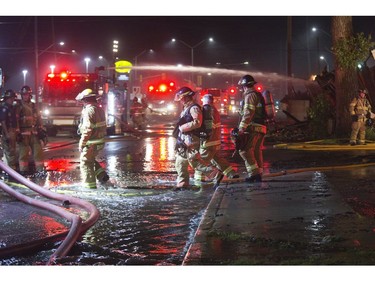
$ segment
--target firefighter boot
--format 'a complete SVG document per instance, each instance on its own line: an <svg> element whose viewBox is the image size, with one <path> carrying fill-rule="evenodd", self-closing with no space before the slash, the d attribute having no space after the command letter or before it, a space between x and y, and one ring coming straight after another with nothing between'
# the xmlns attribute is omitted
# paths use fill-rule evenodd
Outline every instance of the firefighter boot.
<svg viewBox="0 0 375 281"><path fill-rule="evenodd" d="M224 174L219 170L217 170L216 174L213 180L214 185L213 187L215 191L219 186L224 176Z"/></svg>
<svg viewBox="0 0 375 281"><path fill-rule="evenodd" d="M253 175L249 177L246 177L245 181L249 183L263 182L262 181L262 174L255 174L257 175Z"/></svg>

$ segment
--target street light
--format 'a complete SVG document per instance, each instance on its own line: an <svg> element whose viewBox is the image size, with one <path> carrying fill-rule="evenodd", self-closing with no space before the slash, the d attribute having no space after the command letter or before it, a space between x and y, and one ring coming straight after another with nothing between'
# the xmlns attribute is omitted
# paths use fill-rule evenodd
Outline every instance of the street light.
<svg viewBox="0 0 375 281"><path fill-rule="evenodd" d="M180 42L186 46L186 47L190 48L191 52L191 65L193 68L194 64L194 49L201 45L202 44L207 41L212 42L214 41L212 37L211 37L207 39L204 39L196 44L192 46L181 40L173 38L172 41L173 42L179 41ZM194 75L192 71L190 79L193 84L194 82Z"/></svg>
<svg viewBox="0 0 375 281"><path fill-rule="evenodd" d="M26 85L26 76L28 72L27 70L24 70L22 71L23 75L23 85Z"/></svg>
<svg viewBox="0 0 375 281"><path fill-rule="evenodd" d="M312 27L311 31L312 29L312 33L313 32L315 33L320 32L326 35L330 38L331 38L331 34L330 34L324 30L323 29L319 29L316 27Z"/></svg>
<svg viewBox="0 0 375 281"><path fill-rule="evenodd" d="M117 56L119 48L119 41L117 40L113 40L112 50L113 52L113 64L115 67L115 63L118 57ZM113 83L115 83L116 79L116 70L114 67L113 72Z"/></svg>
<svg viewBox="0 0 375 281"><path fill-rule="evenodd" d="M146 49L144 50L140 53L134 57L134 61L135 63L134 65L136 66L138 62L138 57L139 57L145 53L147 52L152 53L155 51L152 49Z"/></svg>
<svg viewBox="0 0 375 281"><path fill-rule="evenodd" d="M319 56L320 51L319 34L323 34L327 36L327 37L331 39L332 38L331 34L330 34L324 30L316 27L312 27L311 29L313 33L316 33L317 38L317 55ZM320 70L320 60L321 60L319 57L318 62L318 73ZM327 66L328 68L328 63Z"/></svg>
<svg viewBox="0 0 375 281"><path fill-rule="evenodd" d="M113 58L114 62L116 59L117 53L118 55L119 45L119 41L117 40L113 40Z"/></svg>
<svg viewBox="0 0 375 281"><path fill-rule="evenodd" d="M172 41L173 42L179 41L180 42L186 46L191 49L191 66L194 66L194 49L202 44L207 41L213 42L214 41L212 37L211 38L205 39L196 44L192 46L181 40L173 38Z"/></svg>
<svg viewBox="0 0 375 281"><path fill-rule="evenodd" d="M103 62L104 64L105 62L105 66L107 70L107 74L108 78L110 76L110 72L109 67L110 66L108 62L108 61L104 56L100 55L101 56L98 56L99 61Z"/></svg>
<svg viewBox="0 0 375 281"><path fill-rule="evenodd" d="M324 56L320 56L320 60L324 60L326 64L327 68L328 73L329 71L329 65L327 61Z"/></svg>
<svg viewBox="0 0 375 281"><path fill-rule="evenodd" d="M226 64L228 63L223 64L220 62L216 62L217 67L218 66L222 66L223 65L225 67L232 66L245 65L249 65L249 61L244 61L239 63L234 63Z"/></svg>
<svg viewBox="0 0 375 281"><path fill-rule="evenodd" d="M49 51L48 50L55 46L56 45L64 46L65 43L62 41L58 43L54 43L49 46L38 54L38 56L40 56L44 53Z"/></svg>
<svg viewBox="0 0 375 281"><path fill-rule="evenodd" d="M138 57L139 57L146 53L146 52L151 53L155 52L154 51L153 49L146 49L144 50L134 57L134 64L135 68L134 73L135 80L139 80L137 78L137 71L136 67L138 64Z"/></svg>
<svg viewBox="0 0 375 281"><path fill-rule="evenodd" d="M88 65L90 61L90 58L86 57L84 60L86 64L86 73L88 73Z"/></svg>

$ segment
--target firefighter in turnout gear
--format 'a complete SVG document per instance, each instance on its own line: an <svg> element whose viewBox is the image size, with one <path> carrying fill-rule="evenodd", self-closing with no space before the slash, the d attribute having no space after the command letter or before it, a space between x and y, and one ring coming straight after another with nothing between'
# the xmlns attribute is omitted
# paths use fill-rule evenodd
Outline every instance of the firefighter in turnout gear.
<svg viewBox="0 0 375 281"><path fill-rule="evenodd" d="M355 145L359 144L361 145L365 145L366 121L370 119L374 118L374 113L371 112L371 107L370 103L366 97L367 91L365 90L358 90L358 97L355 97L351 102L349 108L352 120L352 129L350 139L350 145ZM359 133L359 139L357 142L358 135Z"/></svg>
<svg viewBox="0 0 375 281"><path fill-rule="evenodd" d="M2 128L2 144L5 161L9 167L16 171L18 162L17 156L16 145L16 138L19 133L18 121L17 108L15 104L14 104L16 96L15 92L10 89L5 91L1 101L0 117Z"/></svg>
<svg viewBox="0 0 375 281"><path fill-rule="evenodd" d="M30 150L32 155L35 164L35 168L37 172L45 172L44 163L44 158L42 146L41 142L38 136L38 130L42 129L42 124L41 117L37 110L35 103L31 101L32 97L32 89L26 85L22 87L20 92L21 96L21 100L20 104L17 108L17 114L19 117L19 125L20 133L18 137L19 151L19 169L21 174L29 174L29 164Z"/></svg>
<svg viewBox="0 0 375 281"><path fill-rule="evenodd" d="M134 125L134 127L141 130L143 126L145 114L145 110L143 105L139 102L137 97L134 97L133 102L130 109L130 116Z"/></svg>
<svg viewBox="0 0 375 281"><path fill-rule="evenodd" d="M189 165L196 171L207 174L215 173L213 180L215 185L220 184L223 174L208 163L204 161L199 153L200 141L200 128L202 124L202 112L200 106L194 101L193 97L195 94L189 87L182 87L176 94L175 101L179 101L183 104L183 109L176 127L174 131L174 136L176 139L176 153L175 166L177 173L176 188L178 189L190 187L189 182L189 174L188 167Z"/></svg>
<svg viewBox="0 0 375 281"><path fill-rule="evenodd" d="M96 93L90 89L86 89L77 95L76 100L83 102L83 108L81 116L81 121L78 129L81 135L79 142L78 148L81 153L80 156L80 165L82 182L83 186L92 189L97 189L96 179L97 180L102 183L108 182L109 177L106 172L96 160L96 156L98 155L99 151L103 149L105 142L104 138L106 134L106 119L104 110L98 106Z"/></svg>
<svg viewBox="0 0 375 281"><path fill-rule="evenodd" d="M229 178L239 178L239 175L235 173L234 169L226 159L220 157L221 143L221 122L220 113L214 105L214 99L211 94L207 94L202 97L203 106L202 110L203 112L203 120L202 129L200 135L200 154L203 160L207 162L211 162L211 164L219 169L223 174ZM204 174L196 169L194 176L195 181L204 181Z"/></svg>
<svg viewBox="0 0 375 281"><path fill-rule="evenodd" d="M242 88L243 94L243 100L241 101L240 116L240 120L238 128L238 137L244 139L243 143L243 147L239 148L239 154L244 161L248 176L246 179L247 182L262 182L263 164L263 145L267 129L265 125L265 118L266 118L263 98L261 93L256 91L254 85L257 83L251 75L244 75L237 84Z"/></svg>

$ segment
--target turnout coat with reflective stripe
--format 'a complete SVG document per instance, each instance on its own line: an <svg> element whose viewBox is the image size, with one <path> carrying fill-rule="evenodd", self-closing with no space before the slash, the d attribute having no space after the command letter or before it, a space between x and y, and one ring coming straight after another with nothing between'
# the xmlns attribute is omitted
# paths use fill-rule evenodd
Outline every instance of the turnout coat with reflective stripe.
<svg viewBox="0 0 375 281"><path fill-rule="evenodd" d="M239 129L244 131L249 130L249 126L254 127L250 130L254 130L261 133L266 133L266 126L260 123L264 123L263 110L261 98L259 94L251 89L249 89L244 93L244 97L242 102L242 106L240 110L241 119L239 125Z"/></svg>
<svg viewBox="0 0 375 281"><path fill-rule="evenodd" d="M79 129L81 133L81 136L79 144L79 148L83 148L83 147L92 145L93 144L104 144L104 138L106 134L106 122L105 113L103 109L96 104L88 104L83 107L82 114L82 120L79 126Z"/></svg>
<svg viewBox="0 0 375 281"><path fill-rule="evenodd" d="M220 146L221 144L221 119L219 111L214 106L210 105L205 105L210 107L209 108L208 112L209 111L211 115L211 118L204 118L204 122L207 129L208 128L211 132L207 140L203 140L202 144L200 145L204 148L206 148L212 146Z"/></svg>
<svg viewBox="0 0 375 281"><path fill-rule="evenodd" d="M349 108L351 116L352 115L357 115L359 119L361 118L365 119L368 112L371 112L371 106L369 102L366 98L354 98L351 102Z"/></svg>

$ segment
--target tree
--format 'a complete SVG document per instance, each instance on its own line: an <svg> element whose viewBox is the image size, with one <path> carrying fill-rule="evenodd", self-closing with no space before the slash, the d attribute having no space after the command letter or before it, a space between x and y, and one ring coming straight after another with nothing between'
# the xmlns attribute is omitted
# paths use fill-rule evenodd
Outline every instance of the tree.
<svg viewBox="0 0 375 281"><path fill-rule="evenodd" d="M366 39L362 32L353 37L353 31L352 16L337 16L332 18L332 27L333 52L335 56L335 77L336 99L336 126L335 131L336 137L348 137L351 130L351 120L349 110L349 105L351 101L356 95L358 89L357 64L366 60L369 54L369 52L374 45L371 41L371 35Z"/></svg>

